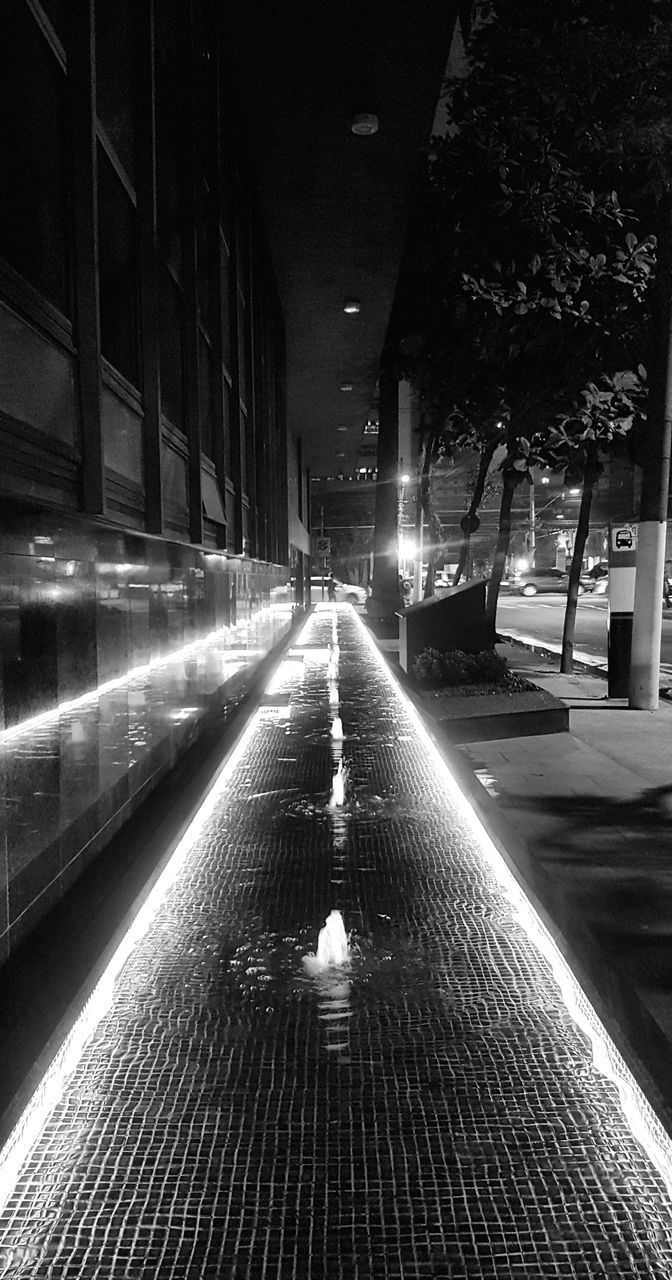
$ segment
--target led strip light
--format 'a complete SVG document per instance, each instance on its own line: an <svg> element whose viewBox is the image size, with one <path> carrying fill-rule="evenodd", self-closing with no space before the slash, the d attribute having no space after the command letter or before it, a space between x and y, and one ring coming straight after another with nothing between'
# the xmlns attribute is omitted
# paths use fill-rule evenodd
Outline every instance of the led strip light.
<svg viewBox="0 0 672 1280"><path fill-rule="evenodd" d="M94 702L113 691L145 677L151 673L212 648L228 636L234 637L237 629L247 630L251 624L245 621L232 627L220 628L197 640L179 649L133 668L87 692L27 719L0 732L0 745L40 728L57 719ZM260 610L254 615L253 627L267 617L275 614L290 613L285 605Z"/></svg>
<svg viewBox="0 0 672 1280"><path fill-rule="evenodd" d="M570 1017L590 1041L594 1066L616 1086L623 1114L631 1131L664 1181L668 1193L672 1198L672 1140L642 1091L548 929L530 902L454 776L416 708L399 683L382 655L368 629L358 617L360 629L380 668L384 672L391 689L410 715L416 729L429 750L461 814L514 910L518 922L526 935L547 961Z"/></svg>

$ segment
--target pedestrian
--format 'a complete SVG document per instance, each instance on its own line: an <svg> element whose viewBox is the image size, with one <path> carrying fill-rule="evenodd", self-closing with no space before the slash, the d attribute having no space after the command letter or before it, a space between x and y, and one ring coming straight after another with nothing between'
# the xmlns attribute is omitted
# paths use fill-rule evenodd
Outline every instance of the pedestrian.
<svg viewBox="0 0 672 1280"><path fill-rule="evenodd" d="M327 583L328 598L330 602L336 602L336 584L333 573L332 571L329 575Z"/></svg>
<svg viewBox="0 0 672 1280"><path fill-rule="evenodd" d="M671 607L672 601L672 580L670 572L672 567L670 562L666 562L664 570L663 581L663 607L667 608Z"/></svg>

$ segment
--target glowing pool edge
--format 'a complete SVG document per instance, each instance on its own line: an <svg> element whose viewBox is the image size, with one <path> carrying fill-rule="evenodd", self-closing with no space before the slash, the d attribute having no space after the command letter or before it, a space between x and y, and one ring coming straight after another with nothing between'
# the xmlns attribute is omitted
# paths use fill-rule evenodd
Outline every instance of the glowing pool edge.
<svg viewBox="0 0 672 1280"><path fill-rule="evenodd" d="M633 1075L549 930L523 890L452 771L415 705L405 692L382 654L369 630L356 614L363 637L395 695L406 710L448 784L451 797L468 823L482 853L499 882L515 912L517 921L528 938L546 960L570 1017L590 1042L594 1067L616 1087L622 1112L631 1132L659 1174L672 1198L672 1140Z"/></svg>

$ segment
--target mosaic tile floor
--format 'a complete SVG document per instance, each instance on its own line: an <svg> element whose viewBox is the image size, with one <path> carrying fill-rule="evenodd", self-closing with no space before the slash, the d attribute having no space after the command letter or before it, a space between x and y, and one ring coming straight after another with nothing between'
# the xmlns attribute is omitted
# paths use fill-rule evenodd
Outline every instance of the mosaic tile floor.
<svg viewBox="0 0 672 1280"><path fill-rule="evenodd" d="M662 1182L625 1126L614 1089L593 1069L590 1048L567 1014L553 978L521 928L401 700L397 700L353 613L338 608L339 704L331 696L324 651L315 649L286 667L291 712L283 711L281 689L259 716L183 869L121 975L114 997L29 1158L0 1219L0 1276L44 1280L442 1280L668 1279L672 1273L672 1207ZM350 966L324 970L311 961L325 916L339 908L350 936ZM332 637L331 612L316 613L307 640L327 646ZM332 804L332 778L340 760L346 769L344 804ZM329 732L335 712L343 720L343 744Z"/></svg>

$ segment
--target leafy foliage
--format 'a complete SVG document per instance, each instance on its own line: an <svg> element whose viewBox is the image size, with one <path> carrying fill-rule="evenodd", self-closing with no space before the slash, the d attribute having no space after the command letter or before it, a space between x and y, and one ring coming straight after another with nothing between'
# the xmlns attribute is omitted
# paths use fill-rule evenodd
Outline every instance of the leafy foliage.
<svg viewBox="0 0 672 1280"><path fill-rule="evenodd" d="M538 4L538 0L483 0L469 51L470 71L448 84L446 135L433 139L428 156L422 235L425 255L421 308L401 345L402 372L414 384L436 430L439 421L450 449L472 448L481 453L495 430L503 431L506 450L500 465L503 482L500 530L487 606L492 617L510 534L511 495L537 465L564 471L566 482L596 484L605 452L624 449L629 433L637 437L645 421L659 201L671 184L672 110L667 89L672 41L672 17L664 0L564 0L561 5ZM588 530L589 500L582 513Z"/></svg>
<svg viewBox="0 0 672 1280"><path fill-rule="evenodd" d="M501 685L506 683L510 674L505 659L494 650L485 650L472 655L459 650L442 651L429 647L419 654L413 665L413 672L420 681L437 686L460 686L485 683Z"/></svg>

